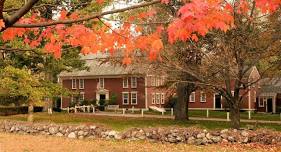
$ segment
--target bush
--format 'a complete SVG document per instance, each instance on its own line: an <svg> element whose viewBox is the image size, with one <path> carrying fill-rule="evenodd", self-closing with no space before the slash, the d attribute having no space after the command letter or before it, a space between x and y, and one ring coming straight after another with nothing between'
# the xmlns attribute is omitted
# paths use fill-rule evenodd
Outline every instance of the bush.
<svg viewBox="0 0 281 152"><path fill-rule="evenodd" d="M26 106L21 106L17 107L0 107L0 115L3 116L13 115L20 114L27 114L28 112L28 107ZM41 112L43 111L43 107L34 107L34 112Z"/></svg>
<svg viewBox="0 0 281 152"><path fill-rule="evenodd" d="M117 103L117 95L114 93L112 93L112 94L109 101L108 102L109 105L116 105Z"/></svg>

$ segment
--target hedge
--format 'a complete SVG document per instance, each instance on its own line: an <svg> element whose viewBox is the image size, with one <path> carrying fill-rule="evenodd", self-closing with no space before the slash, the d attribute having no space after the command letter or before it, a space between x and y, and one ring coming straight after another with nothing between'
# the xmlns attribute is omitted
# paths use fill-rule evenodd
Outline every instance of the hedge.
<svg viewBox="0 0 281 152"><path fill-rule="evenodd" d="M20 114L27 114L28 112L28 107L26 106L22 106L18 107L0 107L0 115L3 116L13 115ZM34 112L41 112L43 111L43 107L34 107Z"/></svg>

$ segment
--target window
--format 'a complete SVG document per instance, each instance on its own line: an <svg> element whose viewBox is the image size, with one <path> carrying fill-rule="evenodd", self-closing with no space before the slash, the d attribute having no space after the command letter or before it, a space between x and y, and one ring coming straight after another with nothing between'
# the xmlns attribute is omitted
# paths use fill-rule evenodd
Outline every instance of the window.
<svg viewBox="0 0 281 152"><path fill-rule="evenodd" d="M137 78L136 77L132 77L131 80L131 88L137 88Z"/></svg>
<svg viewBox="0 0 281 152"><path fill-rule="evenodd" d="M124 105L128 105L129 103L129 93L127 92L123 92L122 95L122 100Z"/></svg>
<svg viewBox="0 0 281 152"><path fill-rule="evenodd" d="M160 86L161 84L160 85L161 81L160 83L161 80L158 76L156 79L156 86Z"/></svg>
<svg viewBox="0 0 281 152"><path fill-rule="evenodd" d="M160 98L160 93L156 93L156 104L160 104L160 100L161 96Z"/></svg>
<svg viewBox="0 0 281 152"><path fill-rule="evenodd" d="M84 92L80 92L79 99L79 101L84 101L85 93Z"/></svg>
<svg viewBox="0 0 281 152"><path fill-rule="evenodd" d="M206 102L206 93L202 92L201 93L200 98L200 102Z"/></svg>
<svg viewBox="0 0 281 152"><path fill-rule="evenodd" d="M84 89L84 79L79 79L79 89Z"/></svg>
<svg viewBox="0 0 281 152"><path fill-rule="evenodd" d="M161 104L164 104L165 102L165 94L163 93L161 93Z"/></svg>
<svg viewBox="0 0 281 152"><path fill-rule="evenodd" d="M72 79L72 89L76 89L76 79Z"/></svg>
<svg viewBox="0 0 281 152"><path fill-rule="evenodd" d="M104 78L99 78L99 88L104 88Z"/></svg>
<svg viewBox="0 0 281 152"><path fill-rule="evenodd" d="M151 86L155 86L155 77L153 76L151 76Z"/></svg>
<svg viewBox="0 0 281 152"><path fill-rule="evenodd" d="M137 103L137 92L131 92L131 103L132 105L136 105Z"/></svg>
<svg viewBox="0 0 281 152"><path fill-rule="evenodd" d="M189 101L190 102L195 102L195 92L193 92L190 94Z"/></svg>
<svg viewBox="0 0 281 152"><path fill-rule="evenodd" d="M123 88L128 88L128 78L123 78Z"/></svg>
<svg viewBox="0 0 281 152"><path fill-rule="evenodd" d="M152 104L155 104L155 95L156 97L155 93L152 93Z"/></svg>
<svg viewBox="0 0 281 152"><path fill-rule="evenodd" d="M262 101L260 98L259 103L259 107L264 107L264 102L266 102L267 98L263 98Z"/></svg>

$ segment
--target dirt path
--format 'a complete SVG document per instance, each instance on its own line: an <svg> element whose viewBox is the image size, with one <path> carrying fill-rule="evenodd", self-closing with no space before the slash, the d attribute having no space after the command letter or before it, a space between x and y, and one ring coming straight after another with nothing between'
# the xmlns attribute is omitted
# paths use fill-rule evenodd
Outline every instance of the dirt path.
<svg viewBox="0 0 281 152"><path fill-rule="evenodd" d="M273 151L281 151L281 147L270 146L254 145L219 145L197 146L192 146L184 144L165 144L148 142L138 141L131 142L127 141L117 141L95 140L80 140L55 137L39 136L26 135L10 134L0 133L0 152L54 152L58 151L63 152L147 152L163 152L174 151L178 152L185 151L204 151L208 152L219 151L235 151L239 152L244 151L264 151L268 152Z"/></svg>

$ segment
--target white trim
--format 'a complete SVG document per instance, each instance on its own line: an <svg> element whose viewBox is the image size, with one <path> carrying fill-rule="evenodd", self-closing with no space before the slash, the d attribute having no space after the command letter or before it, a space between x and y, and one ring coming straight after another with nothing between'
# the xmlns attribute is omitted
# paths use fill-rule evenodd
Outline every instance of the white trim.
<svg viewBox="0 0 281 152"><path fill-rule="evenodd" d="M129 105L130 100L129 99L129 92L122 92L122 104L125 105ZM124 103L124 95L127 94L128 95L127 99L127 103Z"/></svg>
<svg viewBox="0 0 281 152"><path fill-rule="evenodd" d="M189 102L194 103L196 100L196 93L194 92L192 92L189 97ZM194 100L191 100L192 98L190 97L194 96L194 99L193 97Z"/></svg>
<svg viewBox="0 0 281 152"><path fill-rule="evenodd" d="M161 104L165 104L165 93L161 93L161 100L160 98Z"/></svg>
<svg viewBox="0 0 281 152"><path fill-rule="evenodd" d="M259 107L264 107L264 104L266 100L268 99L264 97L263 96L262 100L259 100L259 105L258 103ZM263 104L261 104L262 102Z"/></svg>
<svg viewBox="0 0 281 152"><path fill-rule="evenodd" d="M161 100L161 94L160 93L156 93L156 101L155 99L156 103L156 104L160 104ZM158 97L159 97L159 98L158 99Z"/></svg>
<svg viewBox="0 0 281 152"><path fill-rule="evenodd" d="M151 93L151 98L152 104L155 104L156 102L156 93Z"/></svg>
<svg viewBox="0 0 281 152"><path fill-rule="evenodd" d="M137 92L131 92L131 105L137 105L138 103L137 98L137 94L138 96ZM133 103L133 95L134 93L136 95L135 100L136 98L136 103Z"/></svg>
<svg viewBox="0 0 281 152"><path fill-rule="evenodd" d="M248 97L248 109L251 109L251 91L250 93L251 90L249 86Z"/></svg>
<svg viewBox="0 0 281 152"><path fill-rule="evenodd" d="M129 84L128 77L124 78L123 77L123 88L128 88ZM125 83L125 81L127 85L124 85Z"/></svg>
<svg viewBox="0 0 281 152"><path fill-rule="evenodd" d="M148 102L147 104L148 100L148 96L147 85L147 77L145 77L145 107L147 110L148 106Z"/></svg>
<svg viewBox="0 0 281 152"><path fill-rule="evenodd" d="M137 88L137 77L131 77L131 88ZM134 84L133 81L134 80L135 81L135 85L132 84Z"/></svg>
<svg viewBox="0 0 281 152"><path fill-rule="evenodd" d="M72 89L77 89L77 84L76 79L71 79L72 81Z"/></svg>
<svg viewBox="0 0 281 152"><path fill-rule="evenodd" d="M85 85L84 79L79 79L79 89L84 89ZM82 81L82 86L81 84Z"/></svg>
<svg viewBox="0 0 281 152"><path fill-rule="evenodd" d="M201 91L200 94L200 102L205 103L206 101L206 97L207 97L205 92ZM206 95L205 96L205 100L201 100L204 98L202 98L202 94Z"/></svg>
<svg viewBox="0 0 281 152"><path fill-rule="evenodd" d="M80 92L79 95L79 101L84 101L85 99L85 93L84 92Z"/></svg>
<svg viewBox="0 0 281 152"><path fill-rule="evenodd" d="M99 82L98 82L99 84L98 85L99 85L99 88L101 88L104 89L104 84L105 82L104 82L104 78L99 78ZM102 80L102 83L101 83L101 80ZM101 85L102 84L102 85Z"/></svg>

